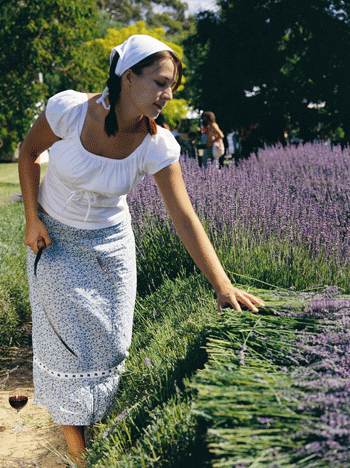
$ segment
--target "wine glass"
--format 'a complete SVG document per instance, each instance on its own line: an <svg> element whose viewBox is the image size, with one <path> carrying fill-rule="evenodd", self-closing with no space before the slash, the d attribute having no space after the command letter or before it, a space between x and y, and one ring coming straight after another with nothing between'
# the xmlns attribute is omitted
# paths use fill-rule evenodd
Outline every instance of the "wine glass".
<svg viewBox="0 0 350 468"><path fill-rule="evenodd" d="M28 400L28 397L24 395L26 394L21 389L17 389L14 391L10 391L9 396L9 402L10 406L17 410L18 418L18 422L17 426L12 429L18 431L23 429L25 428L21 425L20 410L27 404Z"/></svg>

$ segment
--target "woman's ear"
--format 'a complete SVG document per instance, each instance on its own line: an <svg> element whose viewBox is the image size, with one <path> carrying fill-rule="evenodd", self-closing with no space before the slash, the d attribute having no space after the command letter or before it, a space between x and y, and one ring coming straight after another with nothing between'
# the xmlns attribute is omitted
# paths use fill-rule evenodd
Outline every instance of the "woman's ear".
<svg viewBox="0 0 350 468"><path fill-rule="evenodd" d="M122 77L125 85L128 86L132 85L133 84L133 80L135 75L131 69L129 69L125 71Z"/></svg>

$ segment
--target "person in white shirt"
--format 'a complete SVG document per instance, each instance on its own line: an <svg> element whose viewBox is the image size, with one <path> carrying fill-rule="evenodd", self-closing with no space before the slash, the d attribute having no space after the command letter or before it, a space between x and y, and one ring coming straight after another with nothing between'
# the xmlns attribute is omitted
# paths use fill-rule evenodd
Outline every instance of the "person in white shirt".
<svg viewBox="0 0 350 468"><path fill-rule="evenodd" d="M26 218L25 243L28 247L28 277L33 318L34 380L35 391L34 403L46 406L55 422L62 425L71 457L77 465L84 466L84 427L104 418L113 403L117 390L119 377L130 347L136 287L135 247L126 195L147 174L153 174L179 236L196 263L215 289L219 311L227 304L240 311L239 301L255 312L261 300L232 286L190 202L183 180L179 161L180 147L170 132L156 125L154 121L180 84L182 71L181 61L168 46L147 35L134 35L111 51L109 80L103 94L84 94L69 89L50 98L46 109L35 122L22 145L19 158L19 171ZM50 148L49 168L40 186L40 154ZM34 263L40 247L45 249L40 262Z"/></svg>
<svg viewBox="0 0 350 468"><path fill-rule="evenodd" d="M230 132L230 133L227 134L228 149L228 153L231 157L231 158L235 160L238 152L240 152L239 137L240 139L238 129L232 128Z"/></svg>

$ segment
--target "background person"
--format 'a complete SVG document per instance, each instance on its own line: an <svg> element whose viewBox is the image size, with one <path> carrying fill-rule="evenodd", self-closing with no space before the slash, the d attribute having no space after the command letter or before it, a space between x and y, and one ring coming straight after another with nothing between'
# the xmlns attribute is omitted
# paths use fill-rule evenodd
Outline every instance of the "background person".
<svg viewBox="0 0 350 468"><path fill-rule="evenodd" d="M184 184L179 163L180 148L171 133L154 122L181 82L182 65L175 53L163 43L145 35L135 35L112 50L109 78L102 94L86 94L70 90L62 92L49 99L46 110L37 119L23 142L19 159L19 172L26 218L25 243L28 247L27 268L33 319L34 379L34 403L46 406L55 422L62 425L71 457L77 465L84 467L83 455L85 451L84 426L91 425L105 417L113 404L117 392L119 376L114 370L122 371L131 341L133 313L136 291L136 265L134 240L126 197L128 192L148 174L153 174L179 236L196 263L211 283L217 295L218 310L228 304L240 311L239 301L256 312L256 304L263 304L258 298L234 288L225 273L201 224L193 209ZM48 169L40 186L40 153L51 147ZM39 244L44 241L47 247L39 261L36 282L33 271ZM54 332L47 315L51 318L61 338L75 354L71 353Z"/></svg>
<svg viewBox="0 0 350 468"><path fill-rule="evenodd" d="M202 117L200 124L201 140L202 146L201 151L202 149L202 154L200 157L200 167L207 167L208 156L207 145L207 133L208 129Z"/></svg>
<svg viewBox="0 0 350 468"><path fill-rule="evenodd" d="M188 133L188 152L189 158L194 159L196 159L196 140L197 136L196 132L191 131L191 132Z"/></svg>
<svg viewBox="0 0 350 468"><path fill-rule="evenodd" d="M213 145L216 141L224 139L224 134L221 130L216 122L215 114L209 111L205 111L202 116L203 124L207 130L206 135L207 133L207 139L206 143L207 149L207 159L213 159L212 153L212 149ZM225 155L223 154L219 159L220 166L222 167Z"/></svg>
<svg viewBox="0 0 350 468"><path fill-rule="evenodd" d="M237 164L240 154L241 150L240 149L240 142L239 144L240 138L239 132L236 128L232 128L230 132L230 133L227 134L228 150L229 157Z"/></svg>

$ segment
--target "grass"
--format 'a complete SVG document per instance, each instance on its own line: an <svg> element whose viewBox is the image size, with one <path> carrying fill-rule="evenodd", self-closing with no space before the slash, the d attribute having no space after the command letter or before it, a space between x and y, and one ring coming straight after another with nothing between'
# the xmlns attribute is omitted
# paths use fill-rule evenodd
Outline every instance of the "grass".
<svg viewBox="0 0 350 468"><path fill-rule="evenodd" d="M20 193L20 187L18 171L18 163L0 163L0 205L8 202L11 195L18 194ZM48 163L44 163L41 167L41 178L43 177L47 169Z"/></svg>
<svg viewBox="0 0 350 468"><path fill-rule="evenodd" d="M101 458L100 447L101 440L97 440L90 453L93 462L92 466L107 466L122 455L126 461L129 457L128 448L130 444L142 444L143 437L142 430L149 425L154 413L168 403L177 415L176 407L182 408L183 403L176 400L176 395L183 390L183 379L204 365L206 354L201 348L204 344L210 325L216 317L215 304L201 277L197 277L179 279L175 281L165 280L164 284L153 294L139 300L136 310L135 327L131 352L121 386L118 400L112 415L106 426L102 427L100 432L102 436L108 428L112 428L103 442L103 452L108 454L107 459ZM126 414L121 425L120 414ZM144 466L162 466L147 464ZM149 458L147 463L152 463Z"/></svg>
<svg viewBox="0 0 350 468"><path fill-rule="evenodd" d="M29 330L24 334L24 329L30 320L30 311L26 273L26 249L23 243L24 233L24 226L23 207L18 203L5 204L0 211L0 262L0 301L2 305L0 327L0 344L19 344L22 338L29 339Z"/></svg>
<svg viewBox="0 0 350 468"><path fill-rule="evenodd" d="M31 317L26 274L26 248L23 243L25 226L22 202L10 202L11 195L20 193L18 170L18 163L1 163L0 168L0 291L1 318L0 323L0 345L27 343L31 340ZM42 177L47 167L45 163L42 172Z"/></svg>
<svg viewBox="0 0 350 468"><path fill-rule="evenodd" d="M297 387L292 370L303 366L295 360L299 348L297 341L301 335L310 338L321 336L323 321L305 316L306 304L315 293L282 292L278 297L276 291L255 290L269 305L258 314L246 311L243 315L227 308L221 317L216 314L212 294L201 277L199 275L172 281L168 280L153 294L141 300L137 309L143 313L142 322L136 323L132 349L122 381L118 401L106 425L101 425L99 435L89 450L89 467L170 467L209 466L256 467L287 466L308 466L309 461L318 459L317 454L305 454L301 452L313 438L302 432L305 427L312 427L319 419L307 410L299 410L300 403L314 394L314 388ZM292 314L283 316L284 311ZM323 466L319 459L317 466Z"/></svg>
<svg viewBox="0 0 350 468"><path fill-rule="evenodd" d="M9 195L20 192L19 179L17 167L18 167L17 163L0 163L0 199L2 203L8 200Z"/></svg>

